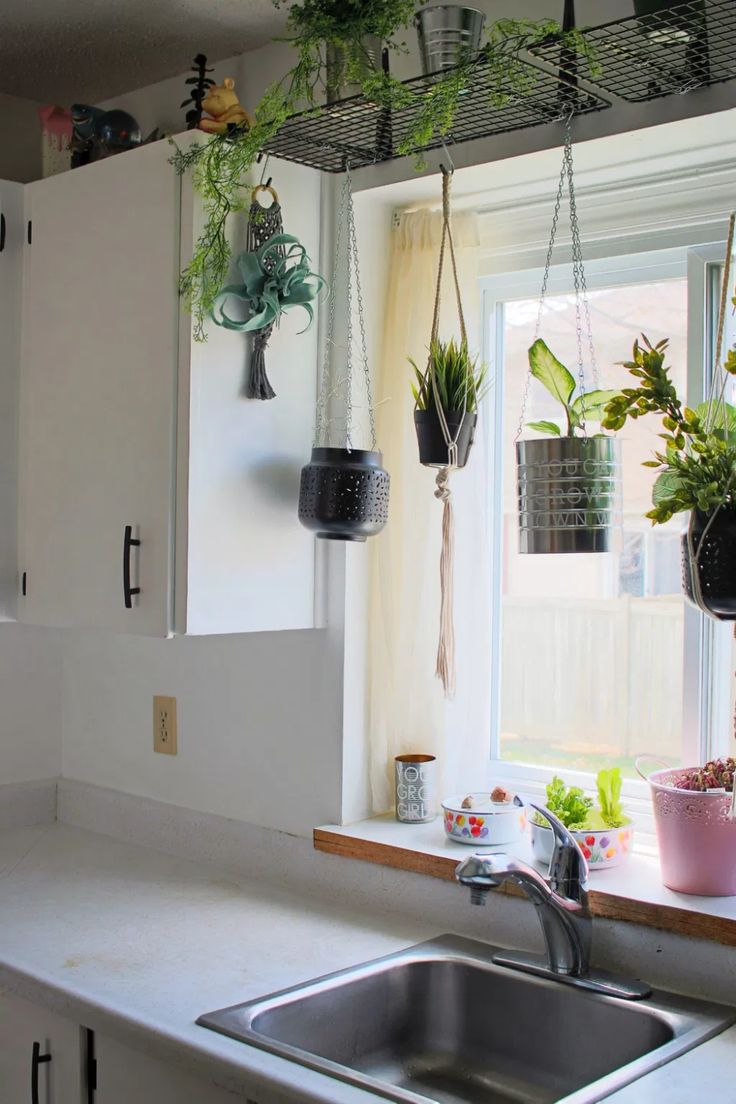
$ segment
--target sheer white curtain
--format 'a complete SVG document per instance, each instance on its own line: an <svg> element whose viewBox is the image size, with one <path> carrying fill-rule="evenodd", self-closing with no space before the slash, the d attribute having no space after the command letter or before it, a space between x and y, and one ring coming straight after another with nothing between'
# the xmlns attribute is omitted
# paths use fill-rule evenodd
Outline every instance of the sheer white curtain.
<svg viewBox="0 0 736 1104"><path fill-rule="evenodd" d="M455 517L455 615L457 687L454 699L446 702L434 673L439 624L440 587L439 572L442 506L434 497L435 471L420 467L413 421L410 356L424 368L431 327L442 220L441 212L420 211L404 214L393 232L381 359L376 383L378 438L391 479L390 523L371 544L369 647L369 717L371 780L374 813L386 812L393 806L393 756L413 751L437 755L443 794L483 786L490 753L490 592L491 568L489 398L485 399L474 446L467 467L451 476ZM478 230L475 213L460 213L452 221L471 349L477 350L479 309L477 283ZM440 337L458 336L454 291L446 270Z"/></svg>

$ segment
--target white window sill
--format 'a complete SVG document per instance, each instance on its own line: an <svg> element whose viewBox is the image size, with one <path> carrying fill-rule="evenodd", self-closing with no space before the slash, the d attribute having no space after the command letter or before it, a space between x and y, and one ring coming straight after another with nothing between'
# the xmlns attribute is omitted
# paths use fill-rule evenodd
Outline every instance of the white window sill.
<svg viewBox="0 0 736 1104"><path fill-rule="evenodd" d="M662 885L657 854L637 849L621 866L606 870L591 872L589 883L590 904L594 916L636 923L736 947L736 897L699 897L673 892ZM347 826L327 825L314 829L314 845L317 850L447 880L453 879L455 865L475 849L446 839L441 818L427 824L408 825L399 823L391 816L381 816ZM532 861L528 843L526 839L514 852L526 861Z"/></svg>

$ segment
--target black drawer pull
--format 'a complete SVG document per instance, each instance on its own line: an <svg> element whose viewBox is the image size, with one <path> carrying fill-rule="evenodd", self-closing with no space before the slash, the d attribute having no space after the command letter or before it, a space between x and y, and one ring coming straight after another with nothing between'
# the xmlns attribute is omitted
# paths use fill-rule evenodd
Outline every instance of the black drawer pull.
<svg viewBox="0 0 736 1104"><path fill-rule="evenodd" d="M40 1043L34 1040L32 1051L31 1086L31 1100L32 1104L39 1104L39 1065L51 1062L52 1058L51 1054L40 1054Z"/></svg>
<svg viewBox="0 0 736 1104"><path fill-rule="evenodd" d="M5 246L6 234L6 219L4 213L0 213L0 253L4 250Z"/></svg>
<svg viewBox="0 0 736 1104"><path fill-rule="evenodd" d="M124 534L123 559L123 580L124 602L126 609L132 609L132 597L140 593L140 587L135 587L131 586L131 551L133 547L140 547L141 541L132 536L132 526L126 524Z"/></svg>

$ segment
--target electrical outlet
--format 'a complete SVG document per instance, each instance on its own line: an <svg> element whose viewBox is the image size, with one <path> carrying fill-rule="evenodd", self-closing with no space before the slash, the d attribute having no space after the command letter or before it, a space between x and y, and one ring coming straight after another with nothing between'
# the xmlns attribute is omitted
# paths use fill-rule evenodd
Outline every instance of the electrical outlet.
<svg viewBox="0 0 736 1104"><path fill-rule="evenodd" d="M154 696L153 703L153 740L154 752L177 756L177 720L176 697Z"/></svg>

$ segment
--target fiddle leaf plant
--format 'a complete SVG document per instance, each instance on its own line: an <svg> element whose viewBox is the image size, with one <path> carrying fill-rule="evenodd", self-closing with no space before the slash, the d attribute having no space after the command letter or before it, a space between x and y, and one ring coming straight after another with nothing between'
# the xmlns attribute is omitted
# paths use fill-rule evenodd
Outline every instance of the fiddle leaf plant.
<svg viewBox="0 0 736 1104"><path fill-rule="evenodd" d="M589 392L580 392L575 396L576 380L568 368L560 362L540 337L531 346L528 352L531 375L539 381L560 405L563 412L559 422L544 420L527 423L527 427L545 435L573 437L584 434L587 422L600 422L607 405L618 395L619 391L595 389Z"/></svg>

